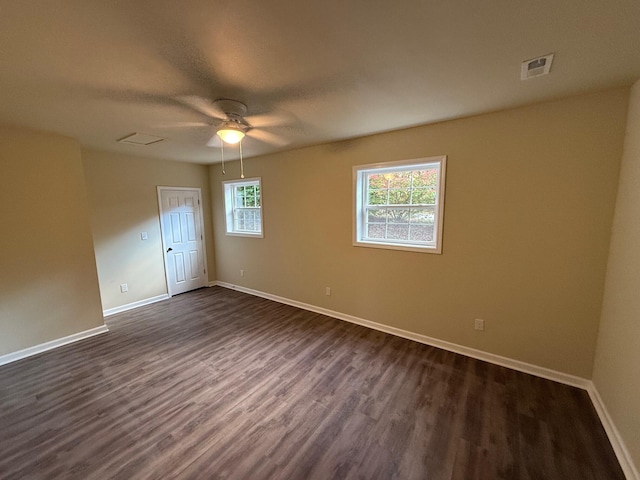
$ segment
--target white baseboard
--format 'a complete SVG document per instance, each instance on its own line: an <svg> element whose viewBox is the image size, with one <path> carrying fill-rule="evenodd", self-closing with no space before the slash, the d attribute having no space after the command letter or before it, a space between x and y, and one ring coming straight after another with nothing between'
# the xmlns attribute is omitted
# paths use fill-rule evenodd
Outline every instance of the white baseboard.
<svg viewBox="0 0 640 480"><path fill-rule="evenodd" d="M0 357L0 365L4 365L28 357L68 344L72 343L97 335L108 332L108 329L106 325L102 325L91 329L80 332L61 338L11 353L1 356Z"/></svg>
<svg viewBox="0 0 640 480"><path fill-rule="evenodd" d="M217 281L212 284L232 289L271 300L335 318L408 339L456 353L530 374L587 390L590 380L576 376L494 354L431 337L416 333L324 308L236 285L225 282Z"/></svg>
<svg viewBox="0 0 640 480"><path fill-rule="evenodd" d="M509 358L408 331L305 303L221 281L217 281L210 284L240 291L249 294L271 300L367 327L397 336L491 363L582 389L587 391L606 432L620 464L628 480L640 480L638 472L624 443L592 381L587 379Z"/></svg>
<svg viewBox="0 0 640 480"><path fill-rule="evenodd" d="M634 463L593 382L590 380L501 356L404 330L324 308L221 281L209 282L209 286L220 286L325 315L380 331L495 364L586 390L603 425L627 480L640 480L640 475ZM8 354L0 356L0 366L97 335L108 332L107 325L94 328ZM105 316L121 312L167 299L167 294L154 297L104 311Z"/></svg>
<svg viewBox="0 0 640 480"><path fill-rule="evenodd" d="M163 294L156 296L152 297L120 306L104 310L102 315L105 317L120 313L136 308L158 302L170 298L168 294Z"/></svg>
<svg viewBox="0 0 640 480"><path fill-rule="evenodd" d="M640 475L623 440L610 415L594 383L590 380L587 391L610 441L627 480L640 480Z"/></svg>

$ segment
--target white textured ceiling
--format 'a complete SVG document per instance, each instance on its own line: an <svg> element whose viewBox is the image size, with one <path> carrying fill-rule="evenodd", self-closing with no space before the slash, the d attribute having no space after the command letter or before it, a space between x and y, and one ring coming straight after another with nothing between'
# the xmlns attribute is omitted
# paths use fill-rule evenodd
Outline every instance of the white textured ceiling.
<svg viewBox="0 0 640 480"><path fill-rule="evenodd" d="M196 125L212 120L184 103L184 97L231 98L247 103L249 114L276 115L281 124L264 130L284 140L277 146L249 137L243 143L245 155L249 156L460 117L609 87L628 85L640 77L640 0L406 0L394 2L374 0L151 1L143 0L0 0L0 123L58 132L79 139L84 146L176 160L209 163L219 160L219 149L205 146L213 127ZM549 53L556 53L550 76L524 81L519 79L521 61ZM146 147L118 144L115 140L135 132L163 136L168 140Z"/></svg>

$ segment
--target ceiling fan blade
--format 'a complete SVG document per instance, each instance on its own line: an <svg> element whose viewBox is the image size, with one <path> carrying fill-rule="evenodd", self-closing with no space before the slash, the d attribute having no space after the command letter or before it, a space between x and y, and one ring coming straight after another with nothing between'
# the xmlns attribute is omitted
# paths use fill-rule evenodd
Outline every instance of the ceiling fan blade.
<svg viewBox="0 0 640 480"><path fill-rule="evenodd" d="M277 146L283 146L288 145L291 141L275 134L262 130L257 129L253 129L246 133L249 136L256 139L261 141L267 143Z"/></svg>
<svg viewBox="0 0 640 480"><path fill-rule="evenodd" d="M273 113L271 114L261 114L251 115L244 117L248 124L256 128L278 126L282 126L291 123L291 119L283 114Z"/></svg>
<svg viewBox="0 0 640 480"><path fill-rule="evenodd" d="M205 98L197 96L181 96L176 99L184 104L201 113L210 117L225 120L227 116L224 111L223 111L211 101Z"/></svg>
<svg viewBox="0 0 640 480"><path fill-rule="evenodd" d="M156 128L182 128L205 127L211 127L212 125L206 122L171 122L167 123L157 124L153 126Z"/></svg>

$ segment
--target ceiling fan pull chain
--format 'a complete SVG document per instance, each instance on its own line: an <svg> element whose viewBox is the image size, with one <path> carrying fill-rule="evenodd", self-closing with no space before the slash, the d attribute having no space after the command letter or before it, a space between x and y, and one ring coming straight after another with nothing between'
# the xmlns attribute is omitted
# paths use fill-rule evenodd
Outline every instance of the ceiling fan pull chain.
<svg viewBox="0 0 640 480"><path fill-rule="evenodd" d="M224 163L224 142L221 142L221 148L222 166L222 171L223 175L226 175Z"/></svg>
<svg viewBox="0 0 640 480"><path fill-rule="evenodd" d="M241 179L244 179L243 159L242 150L242 141L240 141L239 144L240 155L241 171Z"/></svg>

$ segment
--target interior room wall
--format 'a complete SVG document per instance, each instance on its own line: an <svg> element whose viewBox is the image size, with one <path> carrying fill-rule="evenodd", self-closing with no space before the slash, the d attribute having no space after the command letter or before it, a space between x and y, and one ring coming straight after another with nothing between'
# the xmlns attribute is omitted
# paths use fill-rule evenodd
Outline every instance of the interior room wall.
<svg viewBox="0 0 640 480"><path fill-rule="evenodd" d="M228 164L224 178L218 165L210 166L218 281L238 285L585 378L591 377L624 132L629 89L624 88L472 117L250 159L245 162L245 176L263 178L264 239L225 236L222 180L239 178L239 162ZM448 155L443 251L442 255L357 247L352 245L353 202L352 169L354 165L433 156ZM485 332L473 331L474 318L486 320ZM332 287L332 296L325 296L325 286Z"/></svg>
<svg viewBox="0 0 640 480"><path fill-rule="evenodd" d="M593 381L636 466L640 466L640 403L638 399L640 390L640 286L640 80L634 84L631 94L617 200L615 211L607 271L600 329L594 367Z"/></svg>
<svg viewBox="0 0 640 480"><path fill-rule="evenodd" d="M2 221L0 274L0 355L11 353L103 325L97 277L79 145L77 141L62 136L10 127L0 126L0 217Z"/></svg>
<svg viewBox="0 0 640 480"><path fill-rule="evenodd" d="M204 229L209 281L214 280L215 265L208 174L208 166L186 163L160 160L83 148L82 155L89 202L90 214L103 309L107 310L167 294L159 215L157 186L197 187L201 189L203 208ZM121 293L119 286L125 282L128 286L128 292ZM141 240L141 232L147 232L149 240Z"/></svg>

